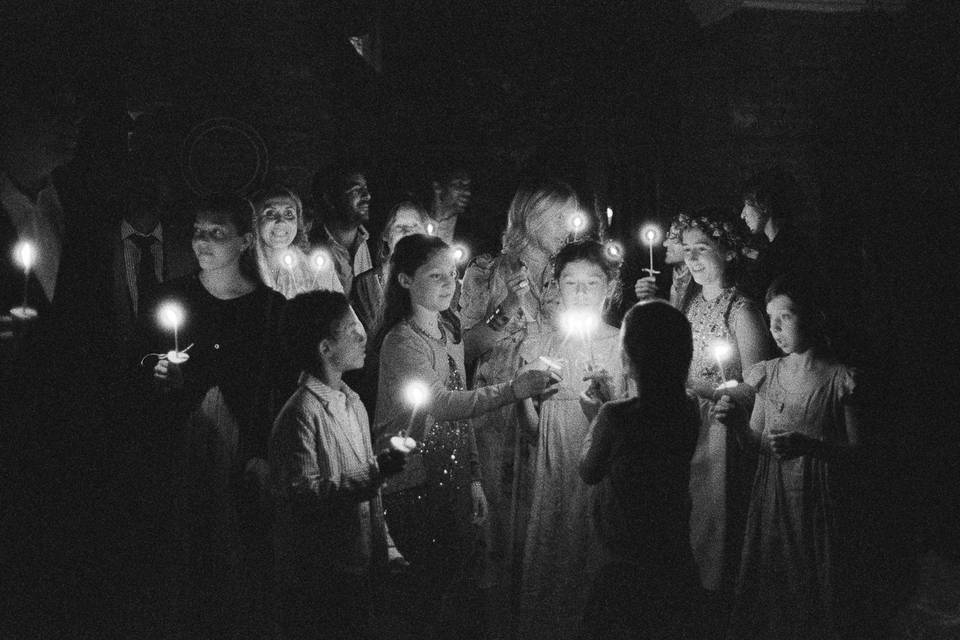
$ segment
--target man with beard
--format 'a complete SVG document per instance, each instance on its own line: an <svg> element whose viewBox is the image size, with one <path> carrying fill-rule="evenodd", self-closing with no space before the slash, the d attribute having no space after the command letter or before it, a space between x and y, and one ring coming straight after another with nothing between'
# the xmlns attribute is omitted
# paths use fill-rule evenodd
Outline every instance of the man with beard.
<svg viewBox="0 0 960 640"><path fill-rule="evenodd" d="M433 198L430 207L429 222L434 224L432 234L453 245L458 217L464 213L470 203L471 197L471 178L469 174L463 167L449 166L436 172L431 183Z"/></svg>
<svg viewBox="0 0 960 640"><path fill-rule="evenodd" d="M331 255L345 295L349 297L354 277L374 267L368 245L369 233L364 225L370 222L370 206L371 196L366 178L366 172L359 162L351 160L337 163L318 173L313 182L313 193L316 206L326 210L319 229L314 229L317 241L328 249Z"/></svg>

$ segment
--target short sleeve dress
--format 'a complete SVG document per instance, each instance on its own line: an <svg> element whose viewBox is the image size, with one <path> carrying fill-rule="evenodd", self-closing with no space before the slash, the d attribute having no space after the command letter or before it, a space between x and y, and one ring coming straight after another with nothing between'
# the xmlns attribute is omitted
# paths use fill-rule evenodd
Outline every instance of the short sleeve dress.
<svg viewBox="0 0 960 640"><path fill-rule="evenodd" d="M751 497L734 613L731 619L734 638L836 638L835 590L838 542L836 533L838 493L836 463L815 454L779 460L770 450L769 439L771 432L792 430L821 441L846 444L845 407L856 400L856 372L837 362L798 380L784 375L783 357L759 363L746 372L745 381L756 389L757 395L750 426L760 437L760 455Z"/></svg>

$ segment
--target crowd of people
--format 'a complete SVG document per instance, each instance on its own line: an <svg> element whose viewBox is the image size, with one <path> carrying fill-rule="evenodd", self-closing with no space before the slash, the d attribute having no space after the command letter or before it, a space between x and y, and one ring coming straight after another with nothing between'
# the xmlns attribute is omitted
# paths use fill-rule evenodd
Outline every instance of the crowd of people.
<svg viewBox="0 0 960 640"><path fill-rule="evenodd" d="M294 188L274 183L249 196L213 193L189 205L190 230L168 224L156 209L157 175L147 152L139 155L122 214L110 231L68 232L50 176L75 146L76 115L61 101L62 110L20 123L11 109L1 132L3 309L36 307L4 317L2 349L4 400L5 570L8 625L30 619L42 636L48 610L66 619L71 584L99 601L100 623L115 629L137 618L149 637L420 638L844 638L844 473L854 463L861 436L856 373L832 352L828 297L795 225L782 170L764 171L743 187L741 212L707 207L674 217L664 240L670 284L649 276L626 282L603 221L584 196L558 178L525 179L509 203L500 251L466 260L456 223L471 202L470 174L441 171L428 187L433 199L397 198L371 241L371 191L364 166L344 160L318 171L306 206ZM44 557L88 533L94 537L74 559ZM624 289L639 301L621 314ZM23 261L23 241L33 243L32 261Z"/></svg>

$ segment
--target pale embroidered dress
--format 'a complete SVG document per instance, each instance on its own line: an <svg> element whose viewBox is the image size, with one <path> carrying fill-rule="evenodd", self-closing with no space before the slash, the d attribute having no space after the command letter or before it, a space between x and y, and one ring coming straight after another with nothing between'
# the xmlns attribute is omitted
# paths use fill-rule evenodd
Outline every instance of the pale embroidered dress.
<svg viewBox="0 0 960 640"><path fill-rule="evenodd" d="M735 449L728 446L729 435L726 427L711 417L712 401L698 397L701 417L700 431L690 470L690 490L691 502L690 533L692 550L699 569L702 587L711 590L720 589L724 575L725 565L734 543L729 537L729 518L731 506L728 502L729 457L737 453ZM693 355L689 377L689 385L704 384L715 387L727 380L739 380L742 374L740 356L736 338L731 329L731 317L754 304L731 288L727 288L715 299L707 302L700 293L693 298L685 312L691 324L693 337ZM726 341L731 347L730 357L723 363L723 376L712 348L719 341Z"/></svg>
<svg viewBox="0 0 960 640"><path fill-rule="evenodd" d="M610 375L611 389L616 397L623 396L619 332L616 328L603 324L589 343L552 330L539 340L527 341L522 351L526 359L531 360L542 354L562 364L562 378L558 393L546 399L539 408L539 433L531 457L530 509L523 550L521 587L518 622L519 637L553 639L579 637L581 619L599 562L599 545L591 524L591 510L595 489L582 481L578 471L581 448L590 424L579 406L579 396L590 384L582 380L589 367L605 369Z"/></svg>

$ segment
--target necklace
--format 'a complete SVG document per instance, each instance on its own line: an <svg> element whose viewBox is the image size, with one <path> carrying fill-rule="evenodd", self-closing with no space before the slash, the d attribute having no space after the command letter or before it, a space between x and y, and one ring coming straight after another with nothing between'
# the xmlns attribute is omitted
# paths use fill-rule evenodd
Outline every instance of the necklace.
<svg viewBox="0 0 960 640"><path fill-rule="evenodd" d="M407 319L407 323L414 331L414 332L430 341L436 342L446 347L446 335L441 322L438 317L437 326L441 336L438 338L432 335L421 327L412 319Z"/></svg>

